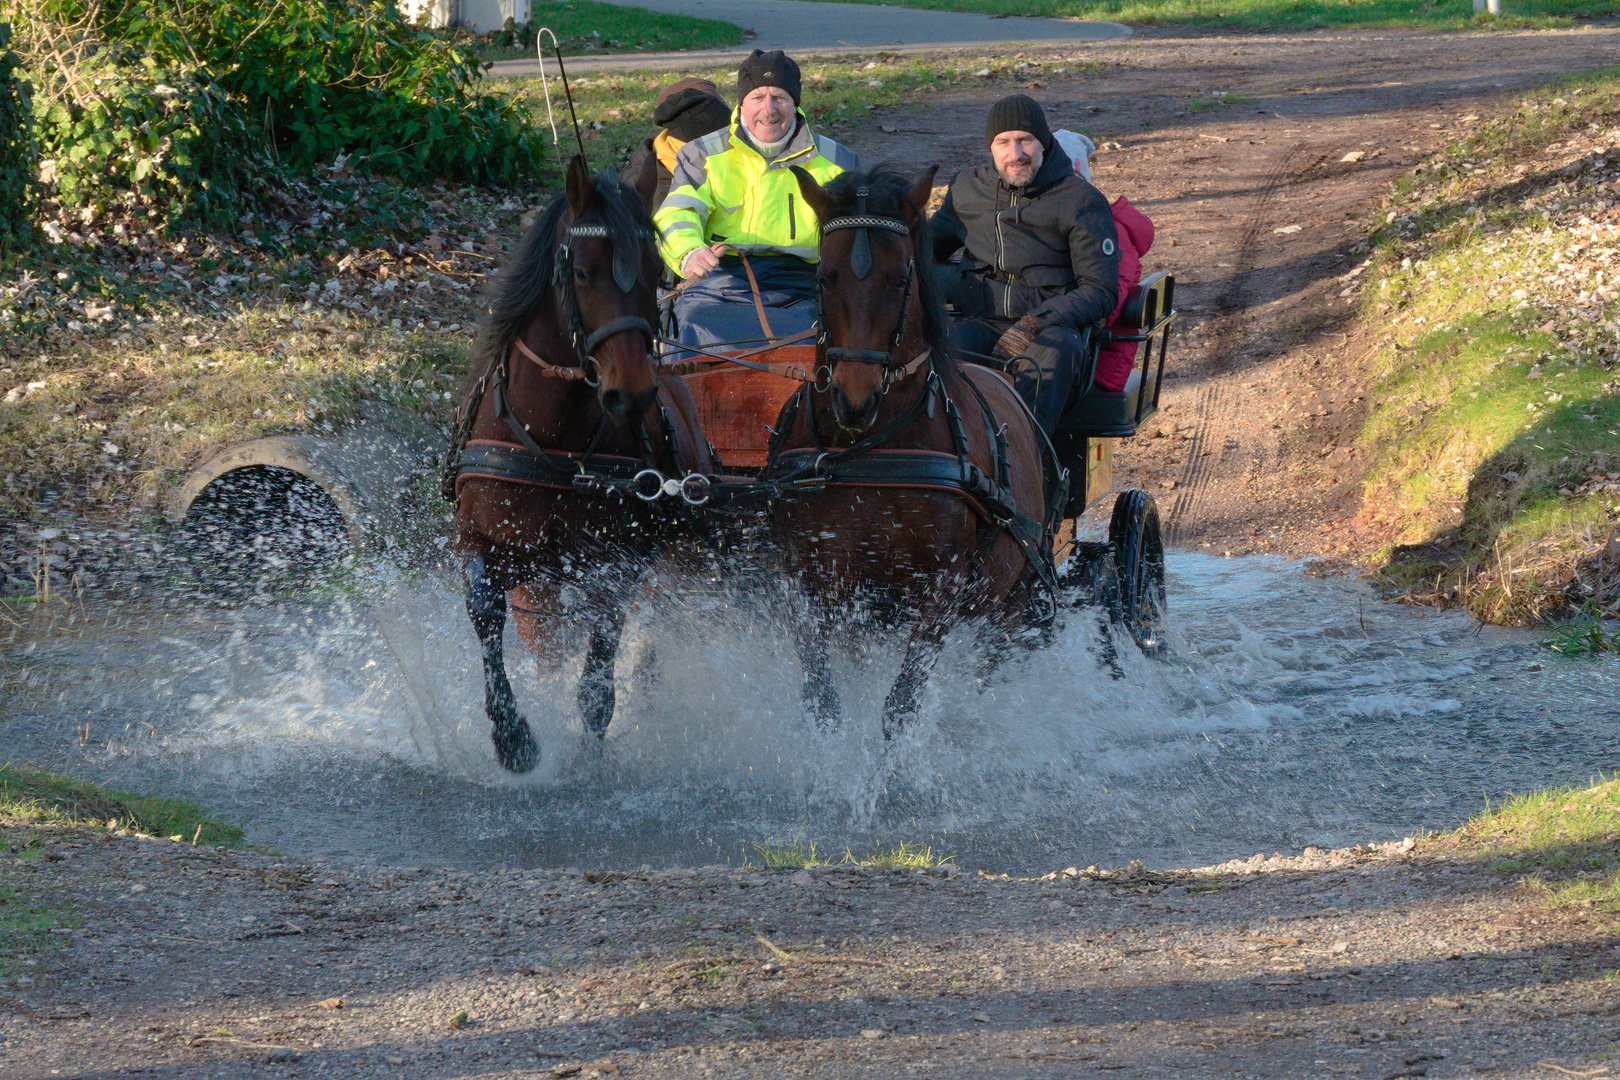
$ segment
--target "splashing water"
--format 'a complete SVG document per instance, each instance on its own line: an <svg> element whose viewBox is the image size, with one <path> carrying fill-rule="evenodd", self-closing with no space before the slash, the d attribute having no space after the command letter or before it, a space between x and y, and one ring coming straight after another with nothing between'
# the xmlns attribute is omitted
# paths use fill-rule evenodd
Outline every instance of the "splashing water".
<svg viewBox="0 0 1620 1080"><path fill-rule="evenodd" d="M534 774L511 778L496 766L488 737L477 648L453 580L379 564L361 589L329 600L233 607L106 606L66 626L0 635L6 681L0 715L11 756L125 788L190 797L248 827L250 839L294 854L454 865L623 865L759 861L753 845L801 834L834 855L913 841L972 866L1021 872L1140 858L1153 865L1212 862L1261 850L1338 846L1457 823L1505 791L1583 780L1613 763L1620 662L1552 658L1529 633L1478 627L1464 615L1383 604L1358 582L1309 578L1281 559L1221 559L1177 552L1171 556L1172 657L1154 662L1121 645L1122 678L1103 665L1092 619L1076 615L1048 649L1018 655L984 680L967 632L953 637L928 689L922 722L886 746L878 718L900 658L897 646L867 638L834 665L849 720L834 734L814 731L803 715L791 639L759 608L701 592L664 592L631 615L617 671L619 707L604 746L584 738L573 700L579 657L543 676L510 634L507 652L519 701L545 753Z"/></svg>

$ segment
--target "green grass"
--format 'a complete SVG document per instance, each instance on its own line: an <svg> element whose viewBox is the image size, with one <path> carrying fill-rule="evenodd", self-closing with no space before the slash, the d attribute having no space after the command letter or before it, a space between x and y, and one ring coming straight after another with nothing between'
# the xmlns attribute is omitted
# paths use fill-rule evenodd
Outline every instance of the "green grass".
<svg viewBox="0 0 1620 1080"><path fill-rule="evenodd" d="M243 847L247 841L241 828L214 820L200 807L187 801L132 794L100 787L94 784L8 763L0 766L0 818L23 830L19 836L39 836L29 826L82 825L123 828L225 848ZM13 839L13 844L23 843L24 851L36 845Z"/></svg>
<svg viewBox="0 0 1620 1080"><path fill-rule="evenodd" d="M554 32L565 56L719 48L740 43L744 36L743 28L723 21L662 13L588 0L538 0L530 6L531 34L546 26ZM435 32L461 46L476 59L489 61L535 57L534 45L515 43L509 33L474 35L464 30ZM542 39L549 54L552 40L547 36Z"/></svg>
<svg viewBox="0 0 1620 1080"><path fill-rule="evenodd" d="M13 887L0 883L0 977L27 972L31 966L24 962L33 955L46 954L60 950L63 943L51 932L58 927L71 927L80 920L70 913L39 902L39 896L23 896Z"/></svg>
<svg viewBox="0 0 1620 1080"><path fill-rule="evenodd" d="M1599 777L1586 787L1560 787L1517 796L1487 810L1451 834L1439 837L1438 845L1487 861L1500 872L1522 874L1526 885L1544 894L1555 908L1601 908L1610 913L1620 912L1620 780Z"/></svg>
<svg viewBox="0 0 1620 1080"><path fill-rule="evenodd" d="M1620 652L1620 632L1609 633L1599 617L1599 609L1595 602L1588 600L1579 616L1553 628L1553 633L1542 642L1544 646L1562 655L1572 657L1601 655L1610 652Z"/></svg>
<svg viewBox="0 0 1620 1080"><path fill-rule="evenodd" d="M1604 0L1503 0L1501 18L1474 15L1471 0L842 0L853 3L898 3L904 6L999 15L1038 16L1121 22L1136 25L1175 24L1208 28L1260 30L1306 30L1329 27L1400 27L1457 28L1489 25L1507 28L1565 26L1577 20L1613 17L1620 5Z"/></svg>
<svg viewBox="0 0 1620 1080"><path fill-rule="evenodd" d="M1620 219L1619 160L1573 176L1560 173L1620 118L1620 70L1604 70L1529 96L1513 111L1442 154L1426 171L1399 185L1372 236L1376 246L1364 312L1371 330L1385 341L1373 360L1379 380L1359 443L1369 464L1363 513L1395 539L1383 570L1391 581L1425 600L1462 603L1486 621L1528 623L1569 616L1590 598L1605 616L1620 614L1620 567L1606 550L1620 525L1620 381L1613 335L1620 326L1620 239L1607 224Z"/></svg>
<svg viewBox="0 0 1620 1080"><path fill-rule="evenodd" d="M849 847L837 861L822 858L814 842L806 840L802 832L798 832L784 842L755 844L755 851L768 869L804 869L820 867L845 866L886 869L932 869L951 861L955 856L936 856L931 846L902 841L898 845L877 848L867 855L856 855Z"/></svg>

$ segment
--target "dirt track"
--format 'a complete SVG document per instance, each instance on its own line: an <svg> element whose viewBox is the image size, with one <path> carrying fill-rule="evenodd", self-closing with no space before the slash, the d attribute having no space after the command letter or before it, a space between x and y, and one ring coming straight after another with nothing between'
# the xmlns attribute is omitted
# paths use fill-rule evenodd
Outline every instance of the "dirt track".
<svg viewBox="0 0 1620 1080"><path fill-rule="evenodd" d="M258 856L226 856L163 841L70 834L48 840L58 860L0 858L0 886L18 889L20 901L59 912L61 949L3 971L0 1077L482 1076L616 1075L629 1077L820 1076L1066 1077L1104 1071L1143 1076L1596 1077L1613 1051L1617 941L1599 920L1548 913L1503 875L1422 851L1311 858L1269 872L1015 881L872 872L755 875L723 870L632 875L592 883L575 874L310 866ZM1089 50L1105 70L1038 88L1058 123L1125 144L1098 160L1100 186L1138 201L1160 225L1153 262L1179 271L1184 325L1159 437L1121 447L1120 472L1161 494L1176 541L1220 550L1322 552L1352 520L1356 460L1339 445L1360 416L1345 281L1357 228L1394 175L1514 89L1561 72L1615 61L1620 31L1162 40ZM1001 88L872 118L903 130L881 144L871 129L846 135L866 156L960 165L978 155L982 108ZM1212 89L1248 98L1189 112L1189 95ZM795 956L775 957L755 937L762 933Z"/></svg>
<svg viewBox="0 0 1620 1080"><path fill-rule="evenodd" d="M1030 93L1047 105L1051 122L1124 147L1098 156L1093 179L1108 196L1126 195L1156 221L1159 236L1147 264L1176 271L1182 313L1161 423L1148 427L1164 436L1120 443L1116 458L1116 483L1148 487L1158 495L1172 542L1216 551L1332 555L1377 541L1356 531L1359 464L1351 447L1366 396L1348 274L1361 261L1354 245L1392 180L1432 152L1464 135L1473 121L1514 104L1514 92L1566 72L1620 62L1620 29L1474 34L1376 32L1289 37L1144 40L1070 50L1031 73ZM929 99L929 106L870 114L898 133L874 137L869 126L840 132L869 161L894 158L914 167L942 162L942 177L982 156L982 111L1006 87ZM1093 60L1102 70L1076 77L1042 72Z"/></svg>
<svg viewBox="0 0 1620 1080"><path fill-rule="evenodd" d="M1045 882L876 869L750 872L722 868L619 874L338 867L196 849L179 842L82 834L55 837L43 859L0 865L2 877L49 906L79 911L82 925L61 935L66 950L8 980L0 1071L9 1080L44 1078L453 1077L943 1077L1200 1076L1516 1077L1593 1076L1612 1046L1617 939L1584 914L1553 916L1479 864L1401 848L1253 862L1198 874L1058 874Z"/></svg>

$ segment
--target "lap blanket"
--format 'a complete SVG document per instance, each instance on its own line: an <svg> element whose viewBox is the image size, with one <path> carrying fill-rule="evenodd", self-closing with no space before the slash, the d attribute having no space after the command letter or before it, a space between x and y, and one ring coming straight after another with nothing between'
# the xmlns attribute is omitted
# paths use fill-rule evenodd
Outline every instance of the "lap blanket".
<svg viewBox="0 0 1620 1080"><path fill-rule="evenodd" d="M767 335L759 320L750 283L740 257L724 256L716 270L679 291L673 305L680 343L707 348L737 343L739 349L764 345ZM809 329L816 321L818 309L815 266L790 256L749 258L772 331L779 338ZM692 354L675 353L665 359L679 359Z"/></svg>

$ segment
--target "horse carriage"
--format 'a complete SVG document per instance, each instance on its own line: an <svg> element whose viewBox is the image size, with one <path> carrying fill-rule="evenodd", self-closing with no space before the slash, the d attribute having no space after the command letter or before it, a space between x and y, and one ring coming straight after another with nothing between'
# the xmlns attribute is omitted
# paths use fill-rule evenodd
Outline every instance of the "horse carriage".
<svg viewBox="0 0 1620 1080"><path fill-rule="evenodd" d="M1116 496L1107 542L1078 542L1076 519L1112 491L1112 441L1133 434L1157 409L1174 309L1172 276L1158 273L1137 286L1112 334L1095 328L1084 338L1090 359L1107 340L1135 342L1139 353L1125 391L1113 394L1090 385L1090 367L1051 439L1036 424L1003 362L955 355L924 241L932 169L915 182L884 169L840 178L824 189L802 172L800 190L821 221L820 317L811 342L770 339L702 349L677 342L658 312L649 177L631 188L574 161L565 193L531 228L508 270L481 343L482 370L469 386L446 481L456 508L456 546L466 563L468 611L483 648L486 705L498 758L509 771L528 771L540 756L505 673L502 636L509 608L517 613L524 642L542 663L562 661L562 633L583 623L590 636L576 699L587 731L603 736L614 711L613 665L628 603L647 568L675 544L696 540L723 549L739 528L766 538L774 570L790 582L784 611L803 668L806 713L824 729L843 720L827 657L834 622L853 606L907 631L906 657L884 703L883 735L893 737L912 720L947 630L972 618L991 661L1012 645L1044 640L1063 610L1090 605L1127 630L1145 653L1160 648L1165 600L1163 549L1155 500L1141 489Z"/></svg>

